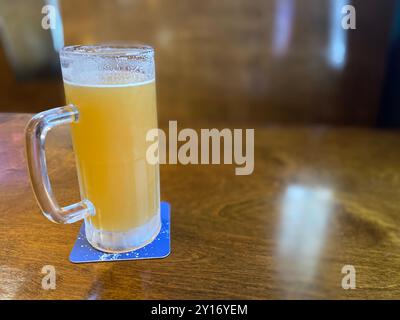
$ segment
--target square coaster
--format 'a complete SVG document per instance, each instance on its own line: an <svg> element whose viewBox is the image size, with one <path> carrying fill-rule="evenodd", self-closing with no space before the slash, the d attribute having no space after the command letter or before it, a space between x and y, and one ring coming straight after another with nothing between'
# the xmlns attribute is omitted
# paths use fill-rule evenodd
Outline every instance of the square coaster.
<svg viewBox="0 0 400 320"><path fill-rule="evenodd" d="M76 241L69 258L72 263L84 263L95 262L131 260L166 258L170 253L171 248L170 241L170 204L167 202L161 202L160 208L161 212L161 230L155 239L150 243L144 247L127 253L106 253L98 250L92 247L87 240L85 234L85 229L84 222L82 225Z"/></svg>

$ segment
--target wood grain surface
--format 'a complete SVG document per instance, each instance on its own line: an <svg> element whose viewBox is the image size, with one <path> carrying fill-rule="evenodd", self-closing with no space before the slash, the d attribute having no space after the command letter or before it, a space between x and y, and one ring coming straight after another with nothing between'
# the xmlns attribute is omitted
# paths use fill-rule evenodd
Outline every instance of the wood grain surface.
<svg viewBox="0 0 400 320"><path fill-rule="evenodd" d="M108 262L76 265L69 262L68 257L81 224L57 225L50 222L42 215L36 203L28 181L24 157L24 127L31 115L0 114L0 289L0 299L173 299L224 299L239 298L252 299L275 298L400 298L400 252L399 175L400 153L399 148L400 132L350 128L304 127L257 127L255 133L255 172L249 176L235 176L233 165L194 166L164 165L161 169L161 183L162 199L172 204L172 254L166 259L123 262ZM47 148L49 168L56 195L62 205L78 200L78 188L73 154L67 128L59 128L50 133ZM57 285L55 290L43 290L41 269L45 265L54 265L57 273ZM353 265L356 270L356 290L344 290L341 286L343 265Z"/></svg>

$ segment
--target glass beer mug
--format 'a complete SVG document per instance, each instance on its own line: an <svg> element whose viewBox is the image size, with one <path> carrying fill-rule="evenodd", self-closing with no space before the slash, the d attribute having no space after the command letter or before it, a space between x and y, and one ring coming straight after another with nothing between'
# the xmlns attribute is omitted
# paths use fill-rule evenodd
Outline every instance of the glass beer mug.
<svg viewBox="0 0 400 320"><path fill-rule="evenodd" d="M49 220L59 223L72 223L84 218L87 241L95 248L102 251L115 253L135 250L151 242L159 233L161 225L160 215L159 170L158 164L149 164L146 160L147 141L146 136L148 130L157 128L157 118L155 84L154 52L152 48L147 46L114 46L97 45L93 46L74 46L64 47L60 53L60 57L67 105L42 112L34 116L29 122L26 128L26 143L27 159L31 182L36 198L43 213ZM59 206L53 194L47 170L44 147L47 132L52 128L62 124L70 124L73 146L76 158L81 198L80 202L64 207Z"/></svg>

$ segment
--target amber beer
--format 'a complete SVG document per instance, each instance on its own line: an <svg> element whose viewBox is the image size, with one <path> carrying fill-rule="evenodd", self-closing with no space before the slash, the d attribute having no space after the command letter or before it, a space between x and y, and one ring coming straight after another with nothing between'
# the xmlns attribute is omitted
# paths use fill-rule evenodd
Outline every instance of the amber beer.
<svg viewBox="0 0 400 320"><path fill-rule="evenodd" d="M54 222L69 223L84 219L86 238L94 248L107 252L126 252L142 247L152 241L157 235L161 226L158 164L151 164L146 159L146 151L150 143L145 140L148 131L157 127L154 56L153 48L147 46L103 45L94 46L73 46L62 48L60 56L67 105L46 111L34 116L28 124L26 131L27 160L33 189L39 204L46 217ZM44 146L46 133L54 126L67 123L71 126L73 146L76 158L81 197L81 202L64 207L59 206L52 192L45 161Z"/></svg>
<svg viewBox="0 0 400 320"><path fill-rule="evenodd" d="M159 172L158 165L149 165L145 157L147 148L146 135L147 131L157 127L157 119L155 85L154 80L148 82L118 85L110 84L102 87L77 85L65 83L65 91L67 103L75 104L79 109L79 121L72 124L72 133L73 145L77 158L77 162L82 198L90 199L96 209L96 214L88 220L94 228L111 232L124 232L144 226L156 218L159 210Z"/></svg>

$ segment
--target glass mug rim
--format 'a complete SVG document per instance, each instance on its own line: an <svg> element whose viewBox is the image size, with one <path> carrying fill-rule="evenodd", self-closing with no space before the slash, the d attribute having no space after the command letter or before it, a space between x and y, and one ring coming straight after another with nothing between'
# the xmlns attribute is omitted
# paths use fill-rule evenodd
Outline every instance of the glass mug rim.
<svg viewBox="0 0 400 320"><path fill-rule="evenodd" d="M60 57L71 57L89 56L102 58L113 57L140 57L146 55L150 57L154 55L154 49L150 46L145 44L139 43L98 43L100 44L82 45L74 45L64 46L60 51Z"/></svg>

